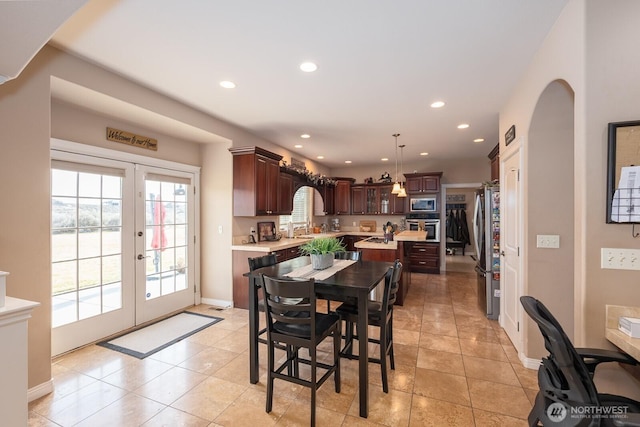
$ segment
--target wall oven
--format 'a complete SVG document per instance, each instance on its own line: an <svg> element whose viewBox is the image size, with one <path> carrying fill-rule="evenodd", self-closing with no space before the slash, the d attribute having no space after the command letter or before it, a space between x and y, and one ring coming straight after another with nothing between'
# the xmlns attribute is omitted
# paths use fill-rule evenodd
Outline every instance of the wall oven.
<svg viewBox="0 0 640 427"><path fill-rule="evenodd" d="M426 241L436 243L440 242L440 220L436 214L408 214L405 221L408 230L415 231L426 231Z"/></svg>

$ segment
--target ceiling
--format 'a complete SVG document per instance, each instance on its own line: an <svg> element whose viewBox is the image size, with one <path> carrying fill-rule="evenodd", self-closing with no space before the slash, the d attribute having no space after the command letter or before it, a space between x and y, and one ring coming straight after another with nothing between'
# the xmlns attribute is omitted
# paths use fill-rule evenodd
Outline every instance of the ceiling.
<svg viewBox="0 0 640 427"><path fill-rule="evenodd" d="M52 44L218 118L235 124L253 133L331 168L344 166L347 159L360 166L380 164L382 157L395 161L394 133L401 133L397 143L406 145L402 154L405 161L418 161L420 152L428 152L428 159L485 158L499 140L498 113L568 0L324 0L236 0L232 1L172 0L91 0L53 35ZM298 68L303 61L316 62L318 70L307 74ZM223 89L218 83L224 80L234 81L236 89ZM429 106L438 99L447 104L438 110ZM470 124L466 130L456 128L461 123ZM304 133L310 134L309 140L299 137ZM485 142L472 142L481 137Z"/></svg>

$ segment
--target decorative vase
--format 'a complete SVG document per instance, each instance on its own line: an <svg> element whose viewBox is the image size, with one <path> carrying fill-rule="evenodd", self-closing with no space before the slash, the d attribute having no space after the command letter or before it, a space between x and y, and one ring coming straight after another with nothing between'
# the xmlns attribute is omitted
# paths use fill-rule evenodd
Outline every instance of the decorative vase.
<svg viewBox="0 0 640 427"><path fill-rule="evenodd" d="M334 257L334 253L328 253L326 254L310 254L312 268L316 270L322 270L330 267L333 265Z"/></svg>

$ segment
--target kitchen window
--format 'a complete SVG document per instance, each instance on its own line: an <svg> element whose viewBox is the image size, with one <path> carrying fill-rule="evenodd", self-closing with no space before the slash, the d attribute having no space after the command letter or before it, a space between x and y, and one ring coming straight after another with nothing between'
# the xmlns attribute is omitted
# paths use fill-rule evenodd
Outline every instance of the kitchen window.
<svg viewBox="0 0 640 427"><path fill-rule="evenodd" d="M290 222L296 225L306 225L307 221L311 219L313 210L313 188L306 186L302 186L295 194L293 200L293 210L291 215L281 215L279 221L279 229L286 229L288 223Z"/></svg>

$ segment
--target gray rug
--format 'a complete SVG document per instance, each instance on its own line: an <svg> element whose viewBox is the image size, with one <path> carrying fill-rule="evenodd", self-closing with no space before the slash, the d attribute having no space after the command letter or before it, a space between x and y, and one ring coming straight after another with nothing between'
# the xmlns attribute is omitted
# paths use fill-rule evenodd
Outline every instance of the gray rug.
<svg viewBox="0 0 640 427"><path fill-rule="evenodd" d="M130 355L138 358L143 359L165 348L222 320L222 318L195 313L186 312L186 311L152 324L146 326L142 328L102 342L98 343L98 345Z"/></svg>

